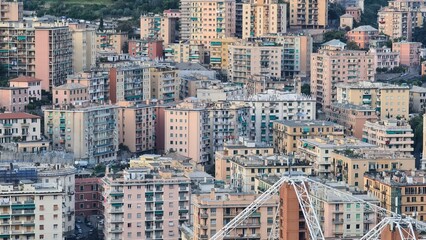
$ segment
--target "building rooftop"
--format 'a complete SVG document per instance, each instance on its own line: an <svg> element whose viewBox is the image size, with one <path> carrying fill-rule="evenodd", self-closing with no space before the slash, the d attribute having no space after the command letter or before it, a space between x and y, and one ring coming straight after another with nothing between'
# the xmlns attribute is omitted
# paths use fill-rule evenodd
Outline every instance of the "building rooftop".
<svg viewBox="0 0 426 240"><path fill-rule="evenodd" d="M344 14L339 17L341 18L355 18L350 14Z"/></svg>
<svg viewBox="0 0 426 240"><path fill-rule="evenodd" d="M299 139L302 143L303 148L310 148L315 147L331 149L346 149L367 148L375 148L378 146L364 142L356 138L350 137L336 139L331 137L326 138L324 137L315 137L317 138L309 139Z"/></svg>
<svg viewBox="0 0 426 240"><path fill-rule="evenodd" d="M324 46L329 46L343 48L347 45L339 40L335 39L334 39L332 40L331 40L321 45Z"/></svg>
<svg viewBox="0 0 426 240"><path fill-rule="evenodd" d="M185 70L202 71L210 71L199 63L191 63L183 62L181 63L175 63L174 66L179 70Z"/></svg>
<svg viewBox="0 0 426 240"><path fill-rule="evenodd" d="M347 103L332 103L331 106L334 107L345 109L353 110L364 111L374 111L375 113L375 109L368 105L358 105Z"/></svg>
<svg viewBox="0 0 426 240"><path fill-rule="evenodd" d="M19 76L19 77L8 80L11 82L41 82L42 80L37 78L25 76Z"/></svg>
<svg viewBox="0 0 426 240"><path fill-rule="evenodd" d="M61 85L53 88L56 90L72 90L85 88L87 87L83 85L78 83L68 83Z"/></svg>
<svg viewBox="0 0 426 240"><path fill-rule="evenodd" d="M383 151L383 149L377 148L373 148L369 149L365 148L360 148L362 149L339 149L335 150L335 153L353 159L365 160L366 159L370 160L377 159L408 159L414 161L415 161L414 157L411 155L407 155L403 153L391 151Z"/></svg>
<svg viewBox="0 0 426 240"><path fill-rule="evenodd" d="M42 118L39 116L30 114L22 112L16 112L14 113L0 113L0 120L13 119L37 119Z"/></svg>
<svg viewBox="0 0 426 240"><path fill-rule="evenodd" d="M409 86L405 85L398 85L386 83L378 82L358 81L360 82L348 83L340 83L335 86L342 88L357 89L373 88L380 89L409 89Z"/></svg>
<svg viewBox="0 0 426 240"><path fill-rule="evenodd" d="M230 96L230 100L238 101L259 102L266 101L264 102L277 101L310 101L315 102L315 100L310 97L310 96L302 94L290 93L277 90L275 90L269 89L262 93L247 97L241 95L239 96Z"/></svg>
<svg viewBox="0 0 426 240"><path fill-rule="evenodd" d="M360 26L350 31L356 32L357 31L361 32L370 31L378 31L377 29L369 25L362 25L364 26Z"/></svg>
<svg viewBox="0 0 426 240"><path fill-rule="evenodd" d="M379 181L384 184L394 187L419 186L426 186L426 175L424 171L414 171L416 170L408 171L393 171L373 172L365 173L364 177Z"/></svg>
<svg viewBox="0 0 426 240"><path fill-rule="evenodd" d="M336 123L330 121L312 120L278 120L280 121L275 121L276 123L280 123L286 126L294 127L298 127L317 126L325 126L344 127Z"/></svg>
<svg viewBox="0 0 426 240"><path fill-rule="evenodd" d="M385 120L374 122L366 121L365 126L383 129L390 130L392 129L405 130L412 132L412 129L408 122L404 120L390 119L385 119Z"/></svg>
<svg viewBox="0 0 426 240"><path fill-rule="evenodd" d="M0 90L17 90L24 89L28 89L28 87L0 87Z"/></svg>
<svg viewBox="0 0 426 240"><path fill-rule="evenodd" d="M241 155L239 156L234 156L228 160L242 166L247 167L283 167L287 167L289 162L291 166L303 166L310 167L312 163L308 161L303 160L289 156L283 155L266 156L254 155Z"/></svg>
<svg viewBox="0 0 426 240"><path fill-rule="evenodd" d="M413 85L410 90L410 92L421 93L426 93L426 88Z"/></svg>

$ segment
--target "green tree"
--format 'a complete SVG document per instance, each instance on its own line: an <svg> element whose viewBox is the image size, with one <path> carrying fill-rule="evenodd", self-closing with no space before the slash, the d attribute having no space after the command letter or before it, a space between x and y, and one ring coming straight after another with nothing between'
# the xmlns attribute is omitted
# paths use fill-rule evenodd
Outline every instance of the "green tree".
<svg viewBox="0 0 426 240"><path fill-rule="evenodd" d="M353 41L349 41L348 43L347 41L346 49L351 50L360 50L360 48L357 43Z"/></svg>
<svg viewBox="0 0 426 240"><path fill-rule="evenodd" d="M311 95L310 86L310 84L305 83L303 86L302 84L301 91L302 94Z"/></svg>
<svg viewBox="0 0 426 240"><path fill-rule="evenodd" d="M345 31L341 31L333 30L334 31L329 31L324 34L324 37L323 41L326 42L330 41L331 40L335 39L339 40L343 42L346 42L347 40L345 35L346 33Z"/></svg>
<svg viewBox="0 0 426 240"><path fill-rule="evenodd" d="M328 19L329 21L338 20L340 19L340 16L345 14L345 9L341 4L337 3L330 3L328 9Z"/></svg>
<svg viewBox="0 0 426 240"><path fill-rule="evenodd" d="M102 16L100 19L98 30L102 32L103 30L104 32L104 21Z"/></svg>
<svg viewBox="0 0 426 240"><path fill-rule="evenodd" d="M426 19L423 23L422 27L417 27L414 29L412 37L413 37L413 41L418 42L420 42L424 45L422 46L426 46Z"/></svg>
<svg viewBox="0 0 426 240"><path fill-rule="evenodd" d="M420 115L413 118L409 120L409 123L413 131L414 135L414 154L415 156L419 156L423 149L423 116L421 113Z"/></svg>

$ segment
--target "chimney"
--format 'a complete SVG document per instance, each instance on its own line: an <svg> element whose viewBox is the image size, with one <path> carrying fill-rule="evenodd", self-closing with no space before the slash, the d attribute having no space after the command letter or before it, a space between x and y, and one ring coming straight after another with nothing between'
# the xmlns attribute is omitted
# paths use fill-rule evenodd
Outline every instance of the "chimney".
<svg viewBox="0 0 426 240"><path fill-rule="evenodd" d="M216 199L215 188L213 188L211 189L210 198L211 200L215 200Z"/></svg>

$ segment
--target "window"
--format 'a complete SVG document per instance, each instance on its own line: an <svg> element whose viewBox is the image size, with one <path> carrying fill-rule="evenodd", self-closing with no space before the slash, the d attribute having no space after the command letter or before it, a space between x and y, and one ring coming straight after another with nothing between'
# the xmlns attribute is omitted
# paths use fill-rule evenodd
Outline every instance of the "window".
<svg viewBox="0 0 426 240"><path fill-rule="evenodd" d="M128 219L131 219L132 218L132 214L130 213L128 213L127 216Z"/></svg>
<svg viewBox="0 0 426 240"><path fill-rule="evenodd" d="M39 228L39 230L44 230L44 225L40 225Z"/></svg>
<svg viewBox="0 0 426 240"><path fill-rule="evenodd" d="M347 224L346 226L346 230L347 228L349 231L350 227L350 224Z"/></svg>
<svg viewBox="0 0 426 240"><path fill-rule="evenodd" d="M44 220L44 215L40 215L39 218L39 220Z"/></svg>
<svg viewBox="0 0 426 240"><path fill-rule="evenodd" d="M54 224L53 226L55 230L56 229L58 228L58 224Z"/></svg>
<svg viewBox="0 0 426 240"><path fill-rule="evenodd" d="M140 219L141 217L141 213L137 213L137 218Z"/></svg>
<svg viewBox="0 0 426 240"><path fill-rule="evenodd" d="M211 221L211 225L216 225L216 219L211 219L210 223Z"/></svg>

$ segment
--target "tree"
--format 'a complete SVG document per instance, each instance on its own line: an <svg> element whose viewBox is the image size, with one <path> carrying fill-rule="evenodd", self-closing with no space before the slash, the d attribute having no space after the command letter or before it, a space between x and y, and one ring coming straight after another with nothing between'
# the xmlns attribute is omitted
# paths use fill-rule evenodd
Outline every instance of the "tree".
<svg viewBox="0 0 426 240"><path fill-rule="evenodd" d="M414 135L414 155L418 157L422 151L423 145L423 116L421 113L420 115L413 118L409 120L409 123L413 131Z"/></svg>
<svg viewBox="0 0 426 240"><path fill-rule="evenodd" d="M306 84L306 82L301 88L301 92L302 94L311 95L310 88L310 84Z"/></svg>
<svg viewBox="0 0 426 240"><path fill-rule="evenodd" d="M102 16L100 19L100 21L99 25L98 30L102 32L103 30L104 32L104 21Z"/></svg>
<svg viewBox="0 0 426 240"><path fill-rule="evenodd" d="M330 41L331 40L335 39L339 40L343 42L346 42L347 40L345 35L346 33L345 31L341 31L333 30L334 31L329 31L324 34L324 37L323 41L326 42Z"/></svg>
<svg viewBox="0 0 426 240"><path fill-rule="evenodd" d="M417 42L421 42L423 46L426 46L426 19L423 23L422 27L417 27L414 29L412 37L413 37L413 41Z"/></svg>
<svg viewBox="0 0 426 240"><path fill-rule="evenodd" d="M339 17L345 14L345 9L341 4L337 3L330 3L328 9L328 19L329 21L338 20L341 18Z"/></svg>
<svg viewBox="0 0 426 240"><path fill-rule="evenodd" d="M347 41L346 49L349 50L360 50L360 48L356 42L352 41L348 42Z"/></svg>

